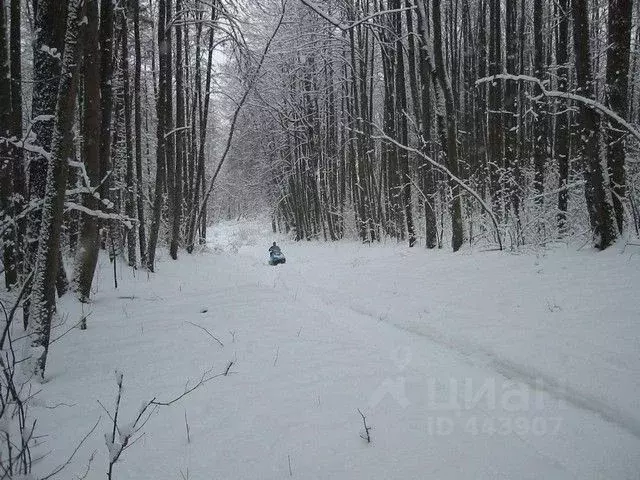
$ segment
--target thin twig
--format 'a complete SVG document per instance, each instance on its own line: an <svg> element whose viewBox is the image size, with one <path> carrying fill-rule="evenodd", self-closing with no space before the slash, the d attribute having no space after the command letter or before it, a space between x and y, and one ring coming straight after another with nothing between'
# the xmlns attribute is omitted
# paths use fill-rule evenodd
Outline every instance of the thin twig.
<svg viewBox="0 0 640 480"><path fill-rule="evenodd" d="M373 427L367 426L366 419L365 415L363 414L359 408L357 410L361 416L363 421L364 427L364 431L365 433L360 435L361 437L367 441L367 443L371 443L370 430Z"/></svg>
<svg viewBox="0 0 640 480"><path fill-rule="evenodd" d="M95 430L97 427L102 417L99 417L97 421L90 431L86 434L76 447L72 453L68 458L67 461L58 467L56 469L46 476L41 478L41 480L47 480L61 472L67 466L68 466L71 461L82 445Z"/></svg>
<svg viewBox="0 0 640 480"><path fill-rule="evenodd" d="M204 331L222 347L224 347L224 344L207 329L204 327L195 323L188 321L185 322L188 323L194 326L203 330Z"/></svg>
<svg viewBox="0 0 640 480"><path fill-rule="evenodd" d="M188 421L187 412L185 408L184 413L184 415L186 431L187 439L187 443L190 443L190 429Z"/></svg>
<svg viewBox="0 0 640 480"><path fill-rule="evenodd" d="M5 339L8 332L14 316L17 309L23 296L28 289L34 274L34 271L32 271L25 280L23 284L16 300L14 304L9 312L7 316L5 328L4 328L0 342L0 350L3 348Z"/></svg>

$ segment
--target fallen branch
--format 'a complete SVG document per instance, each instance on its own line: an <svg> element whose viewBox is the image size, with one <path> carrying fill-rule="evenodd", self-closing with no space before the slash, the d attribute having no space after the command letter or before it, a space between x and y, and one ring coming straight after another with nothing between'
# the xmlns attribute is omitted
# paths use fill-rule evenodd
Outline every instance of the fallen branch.
<svg viewBox="0 0 640 480"><path fill-rule="evenodd" d="M366 418L364 414L363 414L359 408L357 410L359 413L361 415L364 427L364 432L359 435L370 444L371 442L370 431L372 427L368 426L367 427Z"/></svg>
<svg viewBox="0 0 640 480"><path fill-rule="evenodd" d="M224 344L208 330L204 327L192 322L188 321L185 322L188 323L194 326L203 330L222 347L224 347Z"/></svg>

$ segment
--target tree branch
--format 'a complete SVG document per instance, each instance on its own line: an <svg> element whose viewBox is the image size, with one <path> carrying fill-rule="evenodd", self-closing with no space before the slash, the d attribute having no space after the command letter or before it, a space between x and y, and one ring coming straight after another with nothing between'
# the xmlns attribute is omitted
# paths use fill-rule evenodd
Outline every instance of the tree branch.
<svg viewBox="0 0 640 480"><path fill-rule="evenodd" d="M613 111L602 104L592 99L571 93L551 90L546 89L543 82L538 78L526 75L497 74L492 76L481 78L475 81L476 86L485 83L493 82L499 79L505 80L522 81L536 84L540 88L542 96L552 98L562 98L578 102L600 112L619 123L623 127L640 142L640 131Z"/></svg>

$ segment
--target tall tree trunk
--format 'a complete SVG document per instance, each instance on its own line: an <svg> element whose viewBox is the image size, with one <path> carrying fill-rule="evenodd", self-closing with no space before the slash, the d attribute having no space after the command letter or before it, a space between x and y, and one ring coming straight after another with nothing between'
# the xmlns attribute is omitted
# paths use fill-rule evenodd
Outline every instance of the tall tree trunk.
<svg viewBox="0 0 640 480"><path fill-rule="evenodd" d="M581 116L581 150L585 180L585 194L587 206L593 237L594 246L599 249L604 249L611 245L616 237L612 208L607 199L604 186L604 174L600 157L600 115L593 109L589 108L582 104L580 108ZM576 65L577 83L582 95L588 98L593 97L594 91L591 69L591 61L589 33L588 0L572 0L574 46Z"/></svg>
<svg viewBox="0 0 640 480"><path fill-rule="evenodd" d="M87 24L84 39L84 62L83 141L83 154L85 167L91 186L95 188L100 183L100 143L101 121L100 98L100 66L98 44L99 17L98 8L98 0L87 0L86 5ZM76 256L74 274L75 289L81 301L89 301L92 283L98 258L99 248L98 220L94 215L83 214L79 240L79 246ZM84 195L83 200L86 207L93 210L98 206L98 202L93 195Z"/></svg>
<svg viewBox="0 0 640 480"><path fill-rule="evenodd" d="M100 136L100 149L99 153L101 185L99 191L102 200L109 199L112 180L111 146L113 106L113 64L114 52L113 47L114 31L114 0L101 0L100 11L100 26L99 39L101 67L100 72L101 123Z"/></svg>
<svg viewBox="0 0 640 480"><path fill-rule="evenodd" d="M182 0L176 0L176 16L178 23L176 30L176 131L175 137L176 139L176 152L175 171L174 196L171 241L170 244L170 255L173 259L177 259L177 254L180 241L180 231L182 215L182 197L183 175L182 169L185 153L185 131L184 129L186 121L185 110L182 43L183 31L181 23L185 14L182 10Z"/></svg>
<svg viewBox="0 0 640 480"><path fill-rule="evenodd" d="M403 145L408 145L408 129L407 114L408 116L404 60L404 52L402 40L402 17L401 13L397 13L396 26L396 69L395 84L397 104L396 107L397 121L397 125L399 132L399 142ZM400 189L399 193L401 196L410 247L414 246L416 239L413 221L412 206L411 181L409 165L409 157L408 152L404 149L399 149L398 153ZM399 0L393 5L398 9L402 6Z"/></svg>
<svg viewBox="0 0 640 480"><path fill-rule="evenodd" d="M167 25L166 32L166 62L164 70L165 76L165 80L164 84L165 88L165 111L164 115L166 140L165 141L166 181L165 185L167 192L168 209L173 215L177 203L176 196L176 185L177 181L176 176L176 134L174 121L173 106L174 102L173 95L173 37L172 33L173 27L173 15L172 0L165 0L166 18ZM170 227L167 236L171 252L172 226Z"/></svg>
<svg viewBox="0 0 640 480"><path fill-rule="evenodd" d="M452 174L457 177L459 173L457 149L457 123L454 98L444 59L442 41L442 30L440 0L433 0L433 38L435 67L436 75L444 96L446 121L446 145L447 167ZM451 208L452 238L452 248L454 252L458 251L462 245L464 240L460 191L458 184L450 180L449 184L453 196Z"/></svg>
<svg viewBox="0 0 640 480"><path fill-rule="evenodd" d="M123 89L124 93L123 97L124 109L126 157L126 168L125 181L126 185L125 206L125 213L130 218L134 218L136 209L136 197L134 175L133 142L133 137L131 117L131 104L129 62L128 33L128 19L129 13L125 3L122 19L122 51L121 66L123 77ZM132 225L127 234L127 253L128 265L135 268L137 264L136 246L137 242L136 228Z"/></svg>
<svg viewBox="0 0 640 480"><path fill-rule="evenodd" d="M546 121L543 115L542 109L538 107L538 115L534 122L534 185L534 189L537 196L536 202L542 205L543 201L545 167L547 151L547 138ZM534 76L543 81L544 69L544 48L542 32L543 11L542 6L542 0L534 0Z"/></svg>
<svg viewBox="0 0 640 480"><path fill-rule="evenodd" d="M420 40L421 48L419 49L422 116L420 120L421 127L420 131L422 142L421 148L425 154L429 156L431 144L432 115L431 86L433 82L431 67L427 51L427 34L425 30L425 19L418 13L417 18L417 30ZM425 247L431 249L437 247L437 223L435 207L435 200L436 188L433 169L430 163L426 162L421 165L422 172L425 216Z"/></svg>
<svg viewBox="0 0 640 480"><path fill-rule="evenodd" d="M112 175L111 168L111 122L113 114L113 42L114 4L113 0L101 0L100 7L100 109L102 113L100 121L100 179L101 183L100 190L100 197L105 200L110 198L111 179Z"/></svg>
<svg viewBox="0 0 640 480"><path fill-rule="evenodd" d="M488 150L490 165L490 177L492 194L495 200L504 200L503 187L500 183L500 179L504 164L503 141L502 96L502 83L497 81L489 84L488 99ZM489 60L489 75L494 75L502 73L501 25L500 0L489 0Z"/></svg>
<svg viewBox="0 0 640 480"><path fill-rule="evenodd" d="M558 211L557 218L558 226L561 233L566 232L568 196L566 188L568 184L569 172L569 115L567 111L556 113L555 142L555 155L558 163L559 175ZM556 5L557 17L556 59L557 65L558 91L567 91L569 70L568 61L569 36L570 0L559 0ZM566 110L565 105L558 105L559 109Z"/></svg>
<svg viewBox="0 0 640 480"><path fill-rule="evenodd" d="M505 172L507 184L505 193L507 202L512 208L516 223L519 224L520 218L517 182L520 167L517 153L518 131L518 82L505 82L505 108L506 112L505 133ZM507 2L506 7L506 68L507 74L519 75L518 52L517 11L516 0ZM525 38L521 38L518 42L524 42Z"/></svg>
<svg viewBox="0 0 640 480"><path fill-rule="evenodd" d="M67 162L72 153L72 131L76 96L78 44L78 33L84 0L71 0L67 17L67 25L65 37L65 48L57 97L51 155L48 169L36 265L31 296L32 309L28 332L31 343L34 375L41 380L44 376L48 351L52 317L55 310L55 286L60 258L59 254L67 176ZM48 1L42 0L40 6Z"/></svg>
<svg viewBox="0 0 640 480"><path fill-rule="evenodd" d="M208 47L208 57L207 62L204 95L201 90L200 77L200 73L197 74L196 88L198 89L198 95L200 107L199 124L200 122L199 141L199 146L196 173L196 180L194 185L192 203L192 208L187 229L187 249L188 253L192 253L195 242L195 237L200 227L197 223L199 214L198 210L201 198L200 193L205 196L205 181L204 177L205 171L204 165L205 161L206 134L207 130L209 110L212 73L214 30L213 25L217 19L217 10L214 3L211 15L212 25L210 29Z"/></svg>
<svg viewBox="0 0 640 480"><path fill-rule="evenodd" d="M625 120L627 118L629 101L627 96L629 72L632 16L632 0L609 0L608 23L608 42L606 72L608 106ZM621 130L619 125L611 124L607 130L607 158L613 194L612 202L618 229L621 233L624 225L624 208L623 201L626 195L625 178L625 148L624 141L625 133Z"/></svg>
<svg viewBox="0 0 640 480"><path fill-rule="evenodd" d="M142 116L141 93L141 75L142 61L140 31L140 9L139 2L133 2L132 8L133 8L135 56L134 91L134 104L135 110L134 117L135 139L136 175L136 199L138 219L139 224L138 228L140 255L140 263L146 266L146 261L147 249L143 186L142 161Z"/></svg>
<svg viewBox="0 0 640 480"><path fill-rule="evenodd" d="M65 45L66 20L68 11L68 0L53 1L49 0L35 0L34 5L34 12L36 36L33 49L33 60L34 81L32 107L32 118L36 119L31 129L36 138L35 143L50 153L53 133L55 112L58 92L58 82L51 79L59 79L61 74L61 66ZM39 201L43 199L47 180L47 170L48 160L46 155L36 154L29 160L29 171L28 196L31 201ZM42 210L39 210L29 221L28 257L27 262L31 268L35 262L38 246L37 238L39 233ZM27 298L24 308L23 319L25 327L28 323L31 301ZM58 265L62 267L62 260L58 259ZM62 270L61 276L66 276Z"/></svg>
<svg viewBox="0 0 640 480"><path fill-rule="evenodd" d="M8 37L8 20L3 3L0 3L0 210L3 218L11 213L11 196L13 192L12 171L12 163L16 160L12 156L12 150L7 139L11 137L11 112L12 108L11 97L11 82ZM17 281L17 272L14 255L14 238L13 231L9 228L2 237L4 274L6 288L10 290Z"/></svg>
<svg viewBox="0 0 640 480"><path fill-rule="evenodd" d="M34 9L36 36L34 44L34 86L32 106L32 117L38 119L32 127L37 139L38 144L46 150L50 149L53 130L53 116L55 112L58 86L57 82L51 80L59 78L61 69L61 60L64 48L64 41L68 0L51 1L47 0L36 0ZM44 195L47 176L47 160L44 156L38 155L29 161L29 192L31 199L41 199ZM34 226L39 229L39 222Z"/></svg>
<svg viewBox="0 0 640 480"><path fill-rule="evenodd" d="M22 124L23 120L22 105L21 40L21 0L11 0L10 9L11 24L10 29L10 48L11 104L11 134L18 139L22 138ZM14 147L12 155L14 159L12 173L12 192L13 196L12 207L14 212L20 212L25 204L26 194L26 179L25 158L21 149ZM24 258L24 242L26 231L26 219L18 219L14 234L14 250L13 255L16 274L25 273Z"/></svg>
<svg viewBox="0 0 640 480"><path fill-rule="evenodd" d="M147 258L147 267L152 273L155 268L155 256L157 245L163 205L163 194L165 178L165 148L166 142L165 138L166 88L166 67L168 46L165 32L167 20L166 17L166 5L164 0L158 0L158 7L159 16L158 29L158 47L159 55L158 92L156 104L158 118L156 131L157 135L156 161L155 199L152 220L150 231Z"/></svg>

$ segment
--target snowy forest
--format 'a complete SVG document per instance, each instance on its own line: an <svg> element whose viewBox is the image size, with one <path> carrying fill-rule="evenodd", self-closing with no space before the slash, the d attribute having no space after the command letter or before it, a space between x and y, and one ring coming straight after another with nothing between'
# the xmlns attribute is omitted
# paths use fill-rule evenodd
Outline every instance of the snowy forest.
<svg viewBox="0 0 640 480"><path fill-rule="evenodd" d="M0 243L4 284L0 291L0 479L117 478L637 478L640 441L640 319L638 251L640 244L640 1L626 0L0 0ZM462 415L431 415L433 396L446 382L450 404L453 390L470 394ZM540 402L516 418L504 398L513 388L512 381ZM266 251L275 238L289 257L286 266L265 266ZM451 454L466 446L475 453L456 471ZM294 364L305 358L300 369L318 372L323 395ZM341 409L348 410L355 437L342 430ZM236 456L235 439L256 458ZM252 425L230 420L249 410ZM513 446L516 436L529 447ZM442 377L428 370L439 364Z"/></svg>

